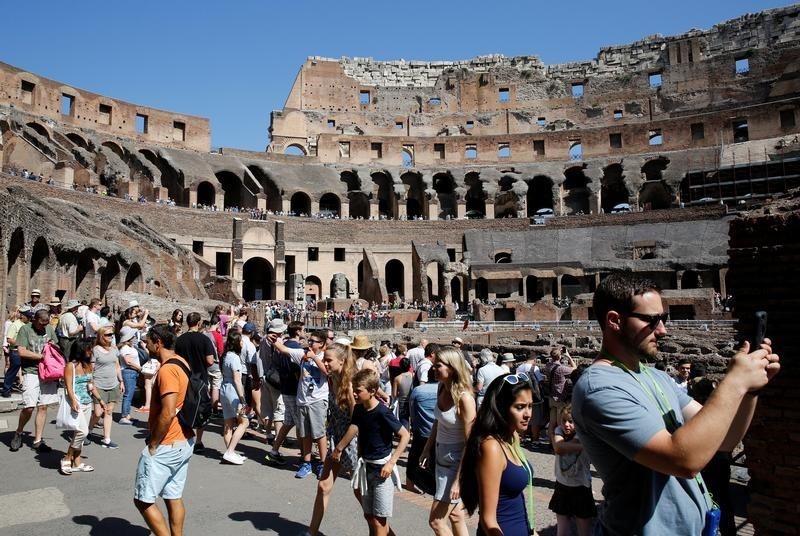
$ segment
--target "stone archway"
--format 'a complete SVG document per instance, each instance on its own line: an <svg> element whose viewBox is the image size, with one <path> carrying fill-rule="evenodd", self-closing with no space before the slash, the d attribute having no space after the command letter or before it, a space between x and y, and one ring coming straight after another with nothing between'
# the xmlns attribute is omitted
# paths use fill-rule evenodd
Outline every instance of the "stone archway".
<svg viewBox="0 0 800 536"><path fill-rule="evenodd" d="M95 259L97 255L96 251L92 249L85 249L79 256L75 271L75 291L77 299L84 299L88 300L96 297L97 288L96 287L96 274Z"/></svg>
<svg viewBox="0 0 800 536"><path fill-rule="evenodd" d="M564 194L564 209L566 214L588 214L591 212L590 207L590 191L589 189L590 179L585 175L584 170L581 166L574 166L565 171L565 180L563 184Z"/></svg>
<svg viewBox="0 0 800 536"><path fill-rule="evenodd" d="M293 215L298 216L302 215L309 216L311 215L311 198L304 192L297 192L292 195L290 202L290 210Z"/></svg>
<svg viewBox="0 0 800 536"><path fill-rule="evenodd" d="M468 188L465 197L465 202L466 214L468 218L477 219L481 219L485 218L486 212L486 205L487 193L483 187L483 183L480 179L478 172L466 173L465 180L465 184Z"/></svg>
<svg viewBox="0 0 800 536"><path fill-rule="evenodd" d="M216 190L212 183L208 181L203 181L197 185L197 204L209 207L216 205Z"/></svg>
<svg viewBox="0 0 800 536"><path fill-rule="evenodd" d="M528 185L528 190L526 196L526 204L529 217L534 215L538 209L554 209L553 196L553 182L551 178L543 175L538 175L527 181Z"/></svg>
<svg viewBox="0 0 800 536"><path fill-rule="evenodd" d="M142 292L143 277L140 265L137 263L132 263L127 272L124 283L124 291Z"/></svg>
<svg viewBox="0 0 800 536"><path fill-rule="evenodd" d="M601 207L605 213L610 213L614 207L620 204L630 204L630 193L625 182L623 168L621 164L612 164L604 168L603 176L601 179Z"/></svg>
<svg viewBox="0 0 800 536"><path fill-rule="evenodd" d="M23 267L26 263L25 254L25 243L24 232L22 228L16 228L13 232L11 236L7 253L6 267L7 271L7 303L16 305L22 302L22 298L26 296L27 291L25 285L28 279L27 272Z"/></svg>
<svg viewBox="0 0 800 536"><path fill-rule="evenodd" d="M100 299L104 298L108 290L116 290L120 283L121 272L118 261L113 257L107 261L105 267L101 270L100 279Z"/></svg>
<svg viewBox="0 0 800 536"><path fill-rule="evenodd" d="M452 219L457 217L457 205L455 189L456 185L453 176L449 173L438 173L433 176L433 187L437 194L440 210L439 219L446 219L449 215Z"/></svg>
<svg viewBox="0 0 800 536"><path fill-rule="evenodd" d="M405 279L404 271L405 271L403 263L395 258L386 263L385 268L386 291L390 295L397 292L402 299L404 297Z"/></svg>
<svg viewBox="0 0 800 536"><path fill-rule="evenodd" d="M369 219L370 215L370 205L368 195L362 192L354 192L356 191L348 193L349 201L349 214L352 219Z"/></svg>
<svg viewBox="0 0 800 536"><path fill-rule="evenodd" d="M398 215L397 201L397 197L394 190L394 185L392 177L387 172L378 172L372 174L372 180L378 187L378 198L379 216L390 219L396 219Z"/></svg>
<svg viewBox="0 0 800 536"><path fill-rule="evenodd" d="M243 276L242 296L245 301L269 300L274 299L274 271L270 262L261 257L253 257L244 263L242 271Z"/></svg>
<svg viewBox="0 0 800 536"><path fill-rule="evenodd" d="M283 211L282 195L281 191L273 180L260 166L254 165L249 165L248 169L259 184L263 190L267 201L266 205L267 209L277 213Z"/></svg>
<svg viewBox="0 0 800 536"><path fill-rule="evenodd" d="M51 262L51 252L48 243L44 237L39 237L35 240L31 255L31 259L29 264L30 282L30 287L42 289L43 298L50 295L50 285L46 283L46 271L50 268Z"/></svg>
<svg viewBox="0 0 800 536"><path fill-rule="evenodd" d="M420 217L428 219L428 208L427 197L425 191L425 185L420 174L415 172L408 172L401 175L401 180L408 188L406 199L407 204L406 209L406 214L409 219L414 219Z"/></svg>
<svg viewBox="0 0 800 536"><path fill-rule="evenodd" d="M335 193L327 193L322 195L319 202L320 212L321 215L326 216L341 217L341 200Z"/></svg>

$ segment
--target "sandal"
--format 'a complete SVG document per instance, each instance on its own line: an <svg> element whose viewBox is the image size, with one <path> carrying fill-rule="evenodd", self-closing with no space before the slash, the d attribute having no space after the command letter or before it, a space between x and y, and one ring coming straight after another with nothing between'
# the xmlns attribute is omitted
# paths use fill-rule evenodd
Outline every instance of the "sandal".
<svg viewBox="0 0 800 536"><path fill-rule="evenodd" d="M74 472L90 472L94 471L94 467L90 465L83 463L82 462L79 466L75 466L71 467L71 471Z"/></svg>
<svg viewBox="0 0 800 536"><path fill-rule="evenodd" d="M62 459L60 463L60 465L59 472L63 475L71 475L73 471L73 469L71 465L71 461L69 460Z"/></svg>

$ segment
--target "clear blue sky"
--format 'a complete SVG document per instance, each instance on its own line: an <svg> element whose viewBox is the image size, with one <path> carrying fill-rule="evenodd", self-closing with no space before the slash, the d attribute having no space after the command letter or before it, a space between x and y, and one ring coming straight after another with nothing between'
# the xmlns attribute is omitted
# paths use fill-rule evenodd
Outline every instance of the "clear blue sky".
<svg viewBox="0 0 800 536"><path fill-rule="evenodd" d="M265 150L270 110L281 109L300 66L307 56L361 56L384 60L464 60L481 54L538 55L548 64L592 59L602 46L628 43L655 33L673 35L695 28L707 29L717 23L751 12L790 4L777 1L716 0L659 2L636 0L511 1L445 1L325 0L303 1L246 0L234 1L141 0L136 2L81 0L74 2L43 0L36 2L6 2L2 9L3 31L0 40L0 61L76 87L134 103L211 118L212 145Z"/></svg>

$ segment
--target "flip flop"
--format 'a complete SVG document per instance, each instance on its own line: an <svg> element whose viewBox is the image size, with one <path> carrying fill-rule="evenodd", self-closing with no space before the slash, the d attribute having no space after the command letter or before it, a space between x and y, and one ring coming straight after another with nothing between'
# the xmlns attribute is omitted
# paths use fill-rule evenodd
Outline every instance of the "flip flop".
<svg viewBox="0 0 800 536"><path fill-rule="evenodd" d="M83 463L82 463L78 466L71 467L71 471L74 472L90 472L94 471L94 467L90 465Z"/></svg>
<svg viewBox="0 0 800 536"><path fill-rule="evenodd" d="M62 459L60 465L60 467L59 472L64 475L71 475L73 471L73 469L71 465L71 461Z"/></svg>

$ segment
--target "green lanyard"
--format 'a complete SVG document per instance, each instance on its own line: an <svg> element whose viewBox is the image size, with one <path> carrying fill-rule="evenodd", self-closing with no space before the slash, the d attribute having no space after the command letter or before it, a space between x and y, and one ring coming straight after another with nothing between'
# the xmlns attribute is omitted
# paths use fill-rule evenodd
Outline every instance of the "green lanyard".
<svg viewBox="0 0 800 536"><path fill-rule="evenodd" d="M650 372L646 364L640 364L640 369L649 379L658 394L657 398L650 389L624 364L609 354L603 352L602 357L612 362L612 365L621 369L628 374L637 382L648 397L656 403L662 413L662 417L669 432L672 433L681 425L677 421L676 415L668 399L659 384ZM708 509L718 508L706 486L700 472L693 478L697 483L706 503Z"/></svg>
<svg viewBox="0 0 800 536"><path fill-rule="evenodd" d="M515 438L511 444L507 443L512 454L516 457L528 474L528 506L527 511L530 529L534 529L533 489L532 483L533 477L532 469L521 449L518 439Z"/></svg>

